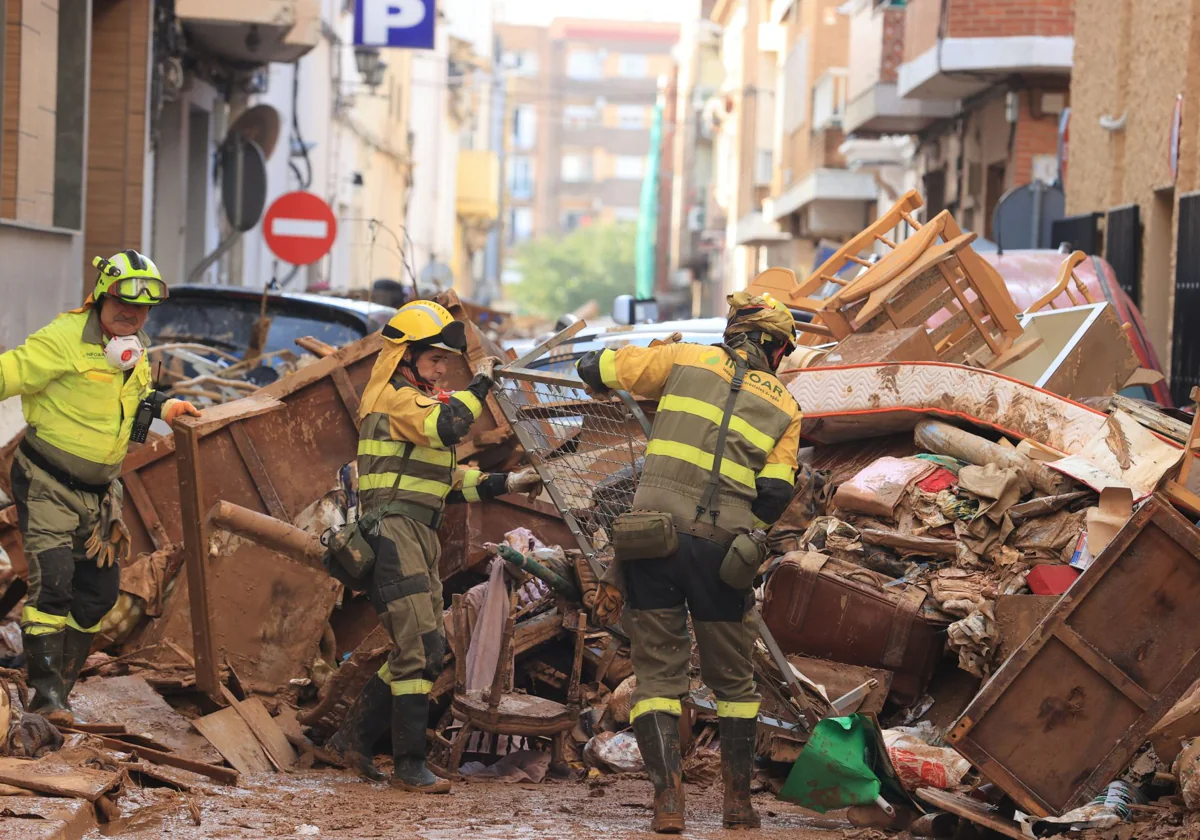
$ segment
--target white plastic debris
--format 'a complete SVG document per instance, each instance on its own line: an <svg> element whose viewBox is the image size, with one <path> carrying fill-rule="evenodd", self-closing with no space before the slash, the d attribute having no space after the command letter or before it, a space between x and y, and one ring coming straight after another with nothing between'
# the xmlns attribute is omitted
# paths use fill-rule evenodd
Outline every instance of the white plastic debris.
<svg viewBox="0 0 1200 840"><path fill-rule="evenodd" d="M302 824L297 826L294 832L296 836L316 836L320 834L320 830L317 826L309 824Z"/></svg>

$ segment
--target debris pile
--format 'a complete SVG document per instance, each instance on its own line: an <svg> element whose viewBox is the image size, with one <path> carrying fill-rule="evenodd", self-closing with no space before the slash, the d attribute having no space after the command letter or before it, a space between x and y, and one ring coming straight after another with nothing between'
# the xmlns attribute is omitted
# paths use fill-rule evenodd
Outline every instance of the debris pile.
<svg viewBox="0 0 1200 840"><path fill-rule="evenodd" d="M844 808L853 825L936 833L958 818L1017 838L1088 829L1119 832L1200 807L1200 627L1190 617L1200 590L1200 498L1189 485L1196 427L1114 393L1129 381L1151 381L1106 302L1017 312L997 270L981 259L947 213L919 227L911 195L803 284L774 269L757 284L812 315L810 339L781 378L806 413L792 504L768 534L769 553L756 584L759 782L777 795L822 810ZM333 762L323 748L366 681L385 663L389 642L368 599L331 579L322 566L322 536L357 516L357 405L381 341L377 335L339 349L306 346L316 357L261 388L177 423L175 432L130 451L122 477L136 560L122 569L119 604L107 618L72 700L81 723L56 729L26 712L18 672L1 671L0 784L83 801L80 820L129 819L118 800L127 781L172 787L196 820L198 786ZM622 625L597 626L592 614L598 579L611 561L610 525L633 502L655 403L627 393L609 402L592 400L562 359L579 322L504 367L471 436L456 450L461 463L501 472L533 464L547 482L540 499L512 496L448 509L441 535L448 665L432 689L431 764L444 777L531 784L584 778L595 789L644 769L628 720L635 679ZM716 706L694 659L692 690L684 703L685 778L698 786L719 781ZM21 667L16 618L26 587L14 507L0 507L0 666ZM448 292L438 299L468 327L468 352L445 386L465 387L476 361L504 351L470 322L470 310ZM1045 308L1079 283L1070 260L1039 302ZM889 245L877 262L859 256L875 241ZM906 240L890 231L901 222L917 230Z"/></svg>

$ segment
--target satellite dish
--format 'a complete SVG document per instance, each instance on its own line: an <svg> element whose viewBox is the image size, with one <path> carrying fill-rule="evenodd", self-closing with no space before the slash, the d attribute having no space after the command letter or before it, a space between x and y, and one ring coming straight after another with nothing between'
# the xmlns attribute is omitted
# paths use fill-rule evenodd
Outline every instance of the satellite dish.
<svg viewBox="0 0 1200 840"><path fill-rule="evenodd" d="M266 159L270 158L279 139L281 128L281 121L278 111L272 106L265 104L258 104L244 111L234 122L228 131L226 139L237 137L257 144Z"/></svg>
<svg viewBox="0 0 1200 840"><path fill-rule="evenodd" d="M220 149L220 163L223 207L227 218L234 229L243 233L253 228L262 216L266 198L267 177L263 150L254 141L245 140L231 133Z"/></svg>

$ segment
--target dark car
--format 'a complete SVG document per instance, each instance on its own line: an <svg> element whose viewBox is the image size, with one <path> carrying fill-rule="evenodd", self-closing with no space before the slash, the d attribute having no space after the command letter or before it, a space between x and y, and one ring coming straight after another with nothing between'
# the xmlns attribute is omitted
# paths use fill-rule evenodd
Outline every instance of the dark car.
<svg viewBox="0 0 1200 840"><path fill-rule="evenodd" d="M203 285L172 286L168 300L152 309L145 328L154 345L177 343L202 343L241 358L249 345L254 324L262 309L263 296L261 290L238 287ZM381 328L394 313L395 309L377 304L337 297L300 293L272 293L267 295L266 313L271 323L263 353L287 349L297 350L294 340L309 335L336 348L355 341Z"/></svg>

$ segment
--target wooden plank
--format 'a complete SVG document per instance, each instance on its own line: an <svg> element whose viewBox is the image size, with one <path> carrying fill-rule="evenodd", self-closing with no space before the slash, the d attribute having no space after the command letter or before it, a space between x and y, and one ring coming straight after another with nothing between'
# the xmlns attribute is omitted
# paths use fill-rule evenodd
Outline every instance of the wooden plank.
<svg viewBox="0 0 1200 840"><path fill-rule="evenodd" d="M1106 398L1103 404L1097 407L1109 413L1119 409L1131 414L1136 420L1150 430L1181 444L1187 441L1192 427L1183 421L1177 420L1157 410L1138 401L1118 394Z"/></svg>
<svg viewBox="0 0 1200 840"><path fill-rule="evenodd" d="M122 483L129 496L151 539L156 550L161 550L170 544L170 539L140 476L134 472L129 472L122 476Z"/></svg>
<svg viewBox="0 0 1200 840"><path fill-rule="evenodd" d="M290 523L293 518L282 502L270 476L244 425L236 422L230 428L232 439L257 491L271 516Z"/></svg>
<svg viewBox="0 0 1200 840"><path fill-rule="evenodd" d="M116 786L120 779L120 774L83 767L66 769L59 766L39 767L39 762L25 759L0 757L0 782L54 796L85 799L93 802L104 793Z"/></svg>
<svg viewBox="0 0 1200 840"><path fill-rule="evenodd" d="M260 391L244 398L202 409L200 417L191 419L190 423L198 439L236 421L241 421L285 408L285 404L278 399L264 394Z"/></svg>
<svg viewBox="0 0 1200 840"><path fill-rule="evenodd" d="M244 713L243 717L251 727L256 736L268 746L268 755L274 755L285 769L293 766L299 756L259 697L251 697L238 705Z"/></svg>
<svg viewBox="0 0 1200 840"><path fill-rule="evenodd" d="M1124 695L1144 710L1152 706L1154 698L1137 684L1127 675L1069 627L1061 626L1054 632L1055 638L1062 642L1090 667L1102 675L1106 681L1118 688Z"/></svg>
<svg viewBox="0 0 1200 840"><path fill-rule="evenodd" d="M957 550L957 541L939 539L921 536L913 536L894 532L871 529L862 529L860 533L862 540L868 543L898 548L913 552L938 556L955 557Z"/></svg>
<svg viewBox="0 0 1200 840"><path fill-rule="evenodd" d="M920 788L915 792L918 797L936 808L956 815L986 829L997 832L1013 840L1025 840L1019 825L1014 821L1003 816L999 810L985 803L962 794L930 788Z"/></svg>
<svg viewBox="0 0 1200 840"><path fill-rule="evenodd" d="M199 455L199 435L195 427L202 421L186 417L175 420L174 435L177 442L176 456L183 534L185 564L189 589L194 663L197 687L215 701L220 696L216 654L212 638L207 579L208 528L200 495L204 486Z"/></svg>
<svg viewBox="0 0 1200 840"><path fill-rule="evenodd" d="M246 723L234 708L230 707L192 721L193 725L221 754L239 773L270 772L273 768L266 755Z"/></svg>
<svg viewBox="0 0 1200 840"><path fill-rule="evenodd" d="M107 736L94 736L108 749L131 754L136 757L154 764L169 766L206 776L222 784L237 785L239 773L234 769L187 759L173 753L164 752L145 747L127 744Z"/></svg>
<svg viewBox="0 0 1200 840"><path fill-rule="evenodd" d="M359 420L360 398L349 377L344 367L334 368L330 375L338 394L350 415L353 423L357 426Z"/></svg>

